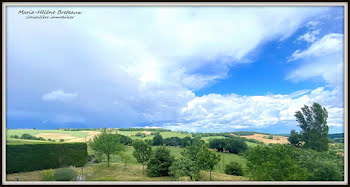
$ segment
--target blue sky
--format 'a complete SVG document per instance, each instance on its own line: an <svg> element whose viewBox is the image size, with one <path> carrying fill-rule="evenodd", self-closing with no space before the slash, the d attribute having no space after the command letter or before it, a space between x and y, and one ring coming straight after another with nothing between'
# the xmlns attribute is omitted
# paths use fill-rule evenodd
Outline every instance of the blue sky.
<svg viewBox="0 0 350 187"><path fill-rule="evenodd" d="M288 133L292 129L298 129L294 114L305 104L310 106L315 101L326 107L329 113L328 123L331 133L343 132L343 98L344 42L343 7L337 7L139 7L127 7L43 8L53 10L73 10L83 12L73 19L59 20L27 19L25 15L18 14L19 10L44 9L33 7L29 8L9 7L7 14L7 128L29 128L50 129L67 127L78 128L112 127L116 128L131 127L158 127L195 132L218 132L248 130L275 133Z"/></svg>

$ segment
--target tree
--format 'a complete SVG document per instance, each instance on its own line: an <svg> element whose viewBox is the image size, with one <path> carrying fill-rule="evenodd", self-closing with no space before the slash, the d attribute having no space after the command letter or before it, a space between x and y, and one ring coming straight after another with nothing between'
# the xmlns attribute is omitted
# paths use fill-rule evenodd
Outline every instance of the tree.
<svg viewBox="0 0 350 187"><path fill-rule="evenodd" d="M158 146L158 145L162 145L163 143L163 139L159 132L157 133L156 134L153 139L153 145Z"/></svg>
<svg viewBox="0 0 350 187"><path fill-rule="evenodd" d="M312 149L318 151L327 151L329 142L328 136L328 132L329 128L327 124L328 113L327 110L317 103L313 103L312 107L305 105L300 109L303 111L298 111L294 114L302 130L300 134L301 134L301 141L304 141L303 147Z"/></svg>
<svg viewBox="0 0 350 187"><path fill-rule="evenodd" d="M209 145L210 148L213 149L217 149L218 152L223 152L224 150L225 144L225 140L223 139L212 139L214 140L210 140Z"/></svg>
<svg viewBox="0 0 350 187"><path fill-rule="evenodd" d="M291 132L290 136L288 138L288 142L289 140L290 144L296 147L300 147L301 146L301 142L300 141L301 137L300 134L293 129Z"/></svg>
<svg viewBox="0 0 350 187"><path fill-rule="evenodd" d="M125 152L121 152L120 154L120 158L121 157L124 164L124 167L127 167L127 165L130 161L131 160L131 156Z"/></svg>
<svg viewBox="0 0 350 187"><path fill-rule="evenodd" d="M227 165L226 165L225 169L225 173L231 175L243 176L243 168L241 164L237 162L233 161L232 161Z"/></svg>
<svg viewBox="0 0 350 187"><path fill-rule="evenodd" d="M231 153L238 154L238 153L246 151L248 148L247 144L241 139L237 138L233 138L234 137L230 138L226 138L225 141L224 149L229 152Z"/></svg>
<svg viewBox="0 0 350 187"><path fill-rule="evenodd" d="M150 158L152 154L152 149L151 142L149 141L146 142L142 140L134 140L133 143L134 149L133 155L137 160L137 162L141 163L143 166L143 175L144 173L144 166Z"/></svg>
<svg viewBox="0 0 350 187"><path fill-rule="evenodd" d="M107 167L109 167L110 157L113 154L117 154L120 152L125 150L125 145L121 143L120 138L118 135L113 133L112 130L107 130L105 127L101 132L101 133L94 137L92 141L90 139L89 144L89 145L91 148L93 150L98 153L105 155L106 155L107 159Z"/></svg>
<svg viewBox="0 0 350 187"><path fill-rule="evenodd" d="M147 164L147 168L146 173L147 171L148 176L152 177L167 176L169 175L169 168L172 164L174 159L174 157L170 155L170 150L165 147L166 146L160 146L162 147L158 147L152 155L148 163Z"/></svg>
<svg viewBox="0 0 350 187"><path fill-rule="evenodd" d="M198 153L200 152L201 148L204 143L199 138L198 140L197 138L193 140L193 143L185 148L184 151L181 152L181 155L188 158L193 161L198 162Z"/></svg>
<svg viewBox="0 0 350 187"><path fill-rule="evenodd" d="M210 180L212 180L211 175L212 170L213 170L215 165L219 163L220 159L220 155L215 152L209 150L207 146L203 145L201 149L198 154L198 158L199 166L201 169L208 169L210 172Z"/></svg>
<svg viewBox="0 0 350 187"><path fill-rule="evenodd" d="M197 163L194 161L186 157L181 157L183 158L178 159L174 162L172 164L169 169L169 174L174 176L175 179L178 180L182 177L187 176L193 181L199 180L200 168L199 168Z"/></svg>
<svg viewBox="0 0 350 187"><path fill-rule="evenodd" d="M308 176L308 173L306 169L301 167L298 163L296 148L289 145L274 144L270 146L263 146L259 145L255 147L249 149L247 153L247 166L250 177L255 180L268 181L288 181L292 180L297 181L302 180L306 180Z"/></svg>

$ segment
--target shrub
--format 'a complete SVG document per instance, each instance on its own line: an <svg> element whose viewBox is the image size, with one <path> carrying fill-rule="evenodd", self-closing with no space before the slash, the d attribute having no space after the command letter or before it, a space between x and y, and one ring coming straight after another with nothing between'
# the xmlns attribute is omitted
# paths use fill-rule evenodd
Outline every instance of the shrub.
<svg viewBox="0 0 350 187"><path fill-rule="evenodd" d="M72 169L70 168L60 168L62 169L57 169L54 173L54 177L53 175L54 180L59 181L70 181L75 180L75 179L77 176L76 172Z"/></svg>
<svg viewBox="0 0 350 187"><path fill-rule="evenodd" d="M7 164L6 171L8 173L23 172L36 170L40 170L72 165L73 166L83 166L87 161L87 147L86 143L51 143L29 144L18 144L15 143L11 144L6 144L6 160Z"/></svg>
<svg viewBox="0 0 350 187"><path fill-rule="evenodd" d="M170 150L164 146L157 148L147 164L147 169L146 171L148 176L152 177L167 176L169 175L169 168L172 164L174 159L170 154Z"/></svg>
<svg viewBox="0 0 350 187"><path fill-rule="evenodd" d="M247 154L247 164L248 170L250 177L255 180L272 181L286 181L293 180L297 181L302 180L306 180L308 176L308 173L306 169L301 167L298 163L297 156L297 150L291 146L287 145L276 144L269 146L261 146L259 145L250 149Z"/></svg>
<svg viewBox="0 0 350 187"><path fill-rule="evenodd" d="M158 133L154 136L153 141L153 145L155 146L162 145L163 144L163 140L162 136Z"/></svg>
<svg viewBox="0 0 350 187"><path fill-rule="evenodd" d="M225 173L231 175L243 176L243 169L242 165L236 162L233 161L231 162L227 165L226 165L225 169Z"/></svg>
<svg viewBox="0 0 350 187"><path fill-rule="evenodd" d="M186 157L181 157L183 158L179 159L172 163L171 167L169 169L169 174L173 176L174 176L175 180L181 180L181 178L186 177L188 177L190 181L191 180L196 181L194 180L199 180L200 168L199 168L197 163Z"/></svg>
<svg viewBox="0 0 350 187"><path fill-rule="evenodd" d="M59 142L64 142L64 139L60 139Z"/></svg>
<svg viewBox="0 0 350 187"><path fill-rule="evenodd" d="M42 171L42 180L45 181L52 181L53 179L54 174L54 170L53 169L49 169L49 170Z"/></svg>

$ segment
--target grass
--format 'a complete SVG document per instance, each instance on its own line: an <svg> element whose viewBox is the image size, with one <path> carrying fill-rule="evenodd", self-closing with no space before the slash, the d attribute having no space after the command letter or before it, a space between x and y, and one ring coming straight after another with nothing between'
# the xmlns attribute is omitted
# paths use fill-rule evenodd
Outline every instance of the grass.
<svg viewBox="0 0 350 187"><path fill-rule="evenodd" d="M99 164L88 164L84 166L83 171L86 181L174 181L174 178L170 176L156 177L149 177L145 174L142 174L142 166L140 165L130 164L125 167L122 163L111 163L110 167L106 167L106 163L101 163ZM42 171L22 172L23 173L7 174L6 177L6 181L15 181L17 176L20 181L39 181L43 180L42 172L48 170L40 170ZM216 181L239 181L248 180L247 178L238 176L233 176L215 172L212 172L212 179ZM209 181L209 171L201 171L200 175L201 181ZM79 174L82 172L81 168L75 168L74 170Z"/></svg>
<svg viewBox="0 0 350 187"><path fill-rule="evenodd" d="M214 139L223 139L227 137L221 136L209 136L207 137L201 137L201 141L202 140L206 141L204 142L207 143L211 140Z"/></svg>

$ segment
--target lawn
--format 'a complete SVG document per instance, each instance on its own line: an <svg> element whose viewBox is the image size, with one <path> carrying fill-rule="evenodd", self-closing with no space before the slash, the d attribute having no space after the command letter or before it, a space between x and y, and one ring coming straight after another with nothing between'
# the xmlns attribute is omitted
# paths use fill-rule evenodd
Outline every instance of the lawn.
<svg viewBox="0 0 350 187"><path fill-rule="evenodd" d="M224 170L226 165L233 161L240 163L244 168L246 165L246 159L243 157L242 156L230 153L221 153L217 153L221 155L221 159L219 163L213 170L223 174L225 173ZM166 148L170 150L170 154L176 159L178 159L182 157L181 153L184 149L185 148L170 146L166 146ZM125 152L131 156L130 164L134 164L142 166L140 165L142 164L137 163L136 159L132 156L134 149L132 146L128 146ZM117 155L113 155L111 158L111 163L122 163L122 161L121 157ZM159 146L152 146L152 149L154 150Z"/></svg>
<svg viewBox="0 0 350 187"><path fill-rule="evenodd" d="M142 165L129 164L126 166L120 163L112 163L110 167L106 167L106 163L101 163L99 164L88 164L84 166L83 170L80 168L74 168L75 172L80 174L83 171L84 176L86 177L86 181L174 181L173 177L169 176L157 177L149 177L145 174L142 174ZM42 171L22 172L23 173L7 174L6 177L6 181L15 181L17 177L21 181L42 181L42 175L41 173L46 170L40 170ZM222 173L212 172L212 179L215 181L244 181L248 180L248 178L223 174ZM209 181L209 171L201 171L200 176L202 181Z"/></svg>

